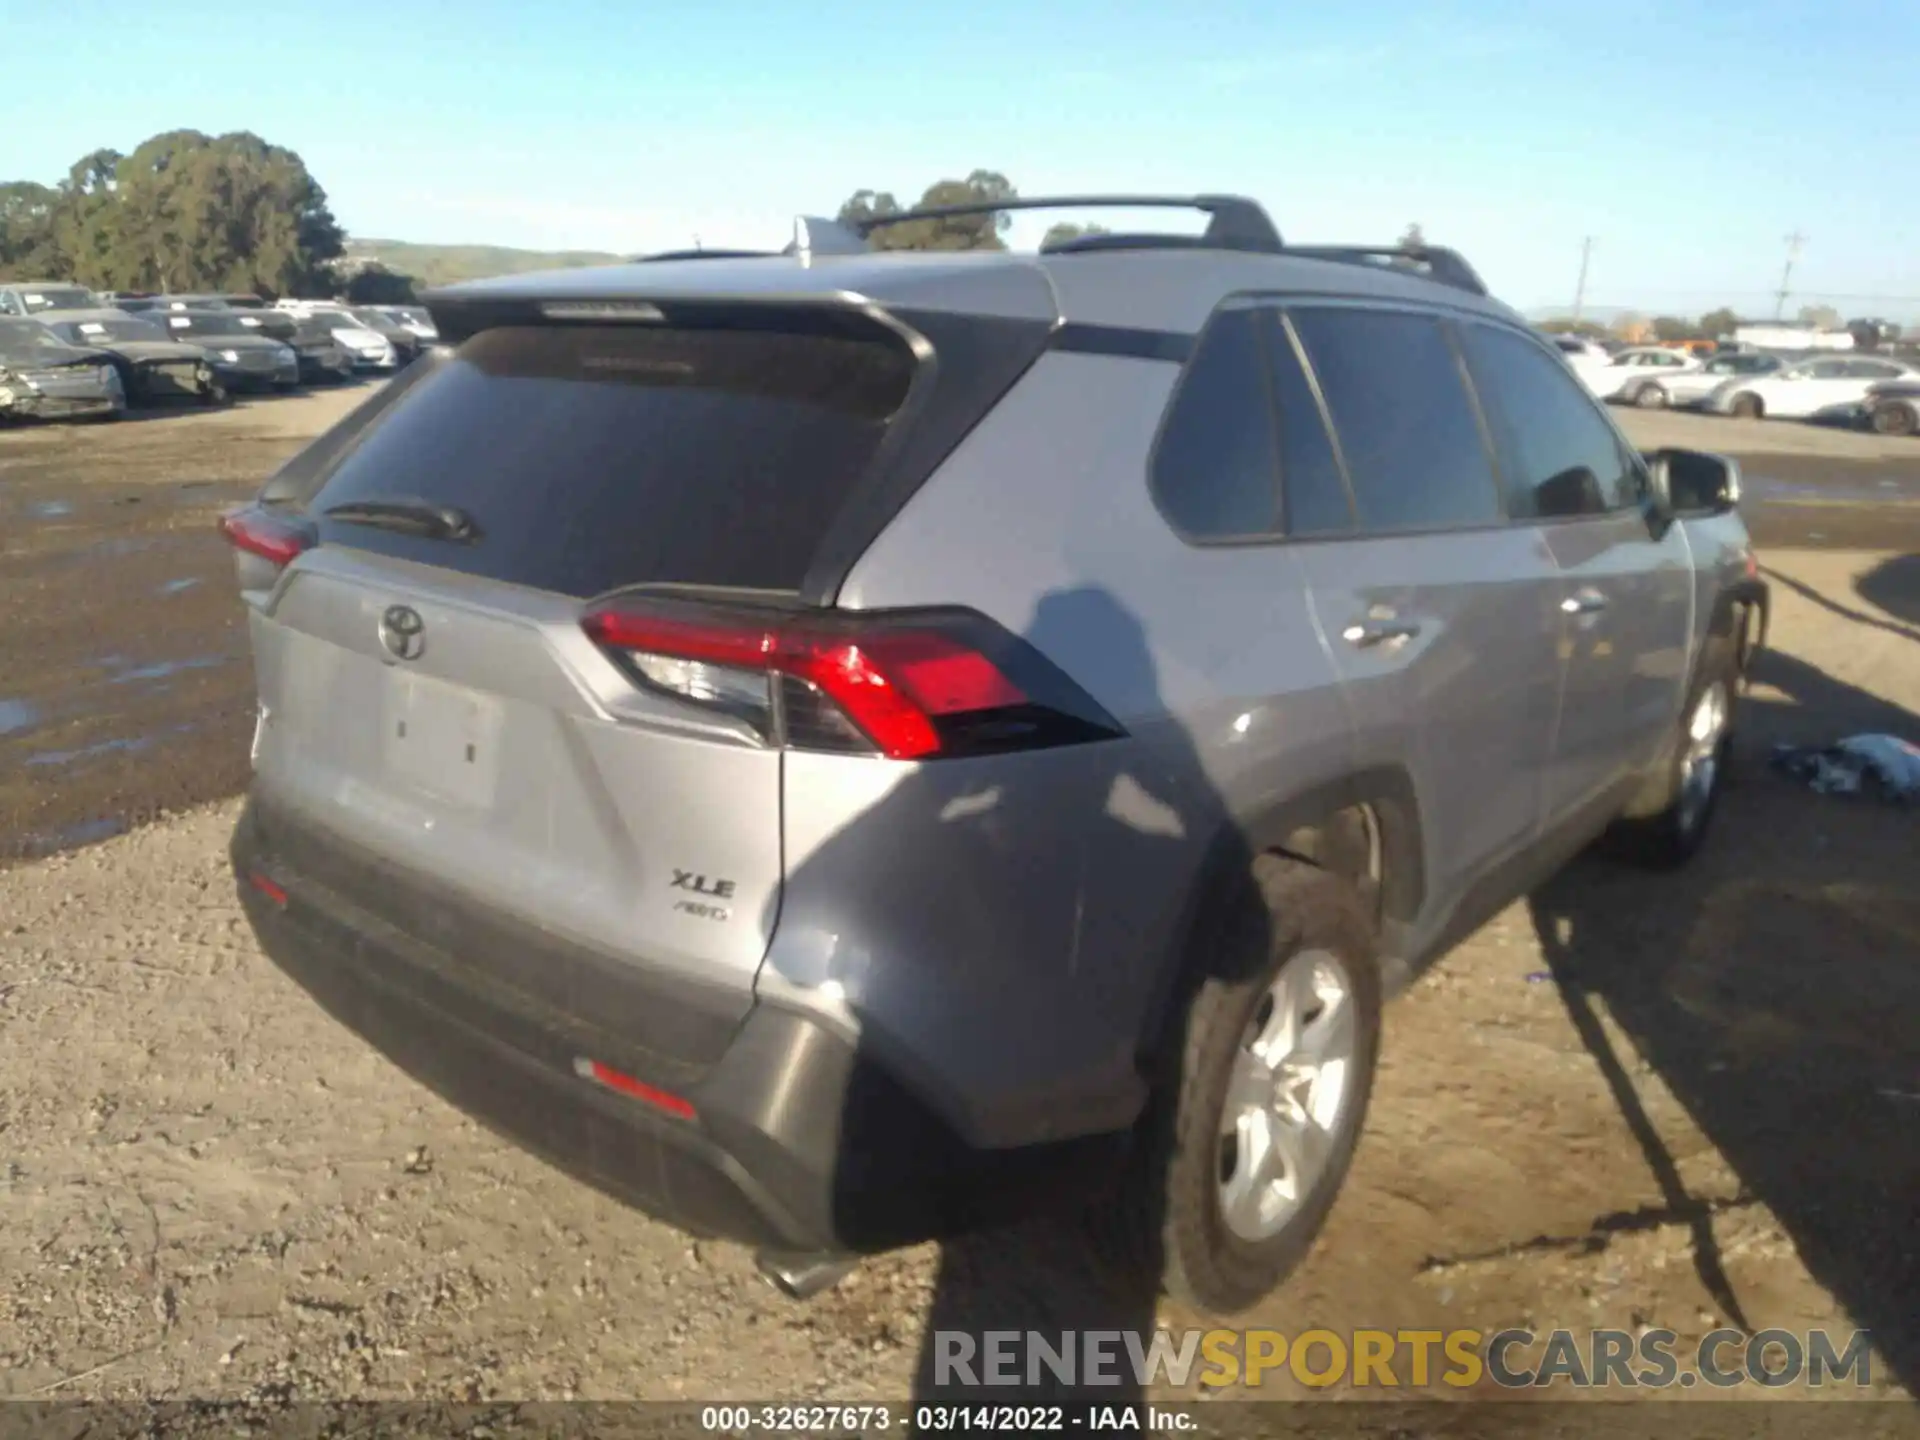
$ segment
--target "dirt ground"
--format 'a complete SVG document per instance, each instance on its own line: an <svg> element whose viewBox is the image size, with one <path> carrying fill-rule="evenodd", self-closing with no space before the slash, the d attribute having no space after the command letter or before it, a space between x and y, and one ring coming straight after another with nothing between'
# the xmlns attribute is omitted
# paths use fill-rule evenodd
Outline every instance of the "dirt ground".
<svg viewBox="0 0 1920 1440"><path fill-rule="evenodd" d="M232 895L223 852L244 775L250 693L238 605L212 518L363 391L260 403L219 415L0 433L0 840L11 856L0 889L0 1397L899 1399L913 1391L927 1330L1116 1328L1152 1323L1149 1303L1108 1289L1060 1232L1045 1226L887 1256L806 1306L763 1287L742 1250L690 1241L575 1184L477 1129L335 1025L257 955ZM1873 1329L1877 1394L1920 1395L1920 816L1803 790L1764 767L1768 744L1882 730L1920 737L1920 443L1764 424L1632 414L1636 438L1740 454L1779 609L1712 844L1687 873L1653 879L1587 859L1477 933L1390 1011L1382 1073L1355 1171L1313 1256L1285 1290L1236 1324L1283 1328L1667 1327L1695 1339L1717 1326ZM1272 1379L1261 1398L1304 1393Z"/></svg>

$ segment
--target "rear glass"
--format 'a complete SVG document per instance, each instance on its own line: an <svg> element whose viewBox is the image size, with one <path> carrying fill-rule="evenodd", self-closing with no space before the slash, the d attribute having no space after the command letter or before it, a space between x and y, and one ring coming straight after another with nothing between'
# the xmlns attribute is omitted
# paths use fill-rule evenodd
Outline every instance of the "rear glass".
<svg viewBox="0 0 1920 1440"><path fill-rule="evenodd" d="M652 582L797 590L837 509L865 470L913 378L911 353L894 340L750 330L678 330L639 326L506 327L481 333L421 383L352 449L310 502L324 540L581 598L628 585ZM417 500L457 507L473 519L480 538L465 543L325 519L326 510L349 500Z"/></svg>

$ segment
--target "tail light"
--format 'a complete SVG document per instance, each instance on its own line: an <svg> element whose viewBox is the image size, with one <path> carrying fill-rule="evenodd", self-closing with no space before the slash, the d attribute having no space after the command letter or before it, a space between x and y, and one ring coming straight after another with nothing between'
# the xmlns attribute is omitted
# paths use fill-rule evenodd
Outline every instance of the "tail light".
<svg viewBox="0 0 1920 1440"><path fill-rule="evenodd" d="M313 544L311 530L298 522L280 517L257 505L249 505L223 514L218 522L223 535L239 550L265 559L277 566L284 567Z"/></svg>
<svg viewBox="0 0 1920 1440"><path fill-rule="evenodd" d="M867 614L759 610L647 599L596 604L582 618L586 631L638 685L726 713L751 725L767 742L804 750L870 754L909 760L1032 749L1111 738L1123 733L1111 716L1027 643L975 612L950 610Z"/></svg>

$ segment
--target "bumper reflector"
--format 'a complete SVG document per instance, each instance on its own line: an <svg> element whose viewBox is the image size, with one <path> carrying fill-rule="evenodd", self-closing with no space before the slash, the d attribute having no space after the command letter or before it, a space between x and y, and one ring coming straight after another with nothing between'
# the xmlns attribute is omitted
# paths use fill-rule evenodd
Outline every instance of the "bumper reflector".
<svg viewBox="0 0 1920 1440"><path fill-rule="evenodd" d="M688 1120L695 1118L695 1108L686 1100L651 1086L604 1064L584 1057L576 1057L573 1064L576 1074L617 1092L640 1100L681 1119Z"/></svg>

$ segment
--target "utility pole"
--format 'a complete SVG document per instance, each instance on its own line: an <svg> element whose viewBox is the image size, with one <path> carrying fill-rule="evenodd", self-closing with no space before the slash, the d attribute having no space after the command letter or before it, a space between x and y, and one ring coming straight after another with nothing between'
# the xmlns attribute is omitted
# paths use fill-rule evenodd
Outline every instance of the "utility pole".
<svg viewBox="0 0 1920 1440"><path fill-rule="evenodd" d="M1583 239L1579 274L1573 305L1573 320L1576 324L1581 320L1588 274L1590 254L1593 244L1593 237L1589 236Z"/></svg>
<svg viewBox="0 0 1920 1440"><path fill-rule="evenodd" d="M1784 308L1789 295L1789 283L1795 260L1802 247L1808 238L1797 230L1784 239L1788 248L1782 275L1780 288L1776 296L1775 320L1782 319L1784 315Z"/></svg>

